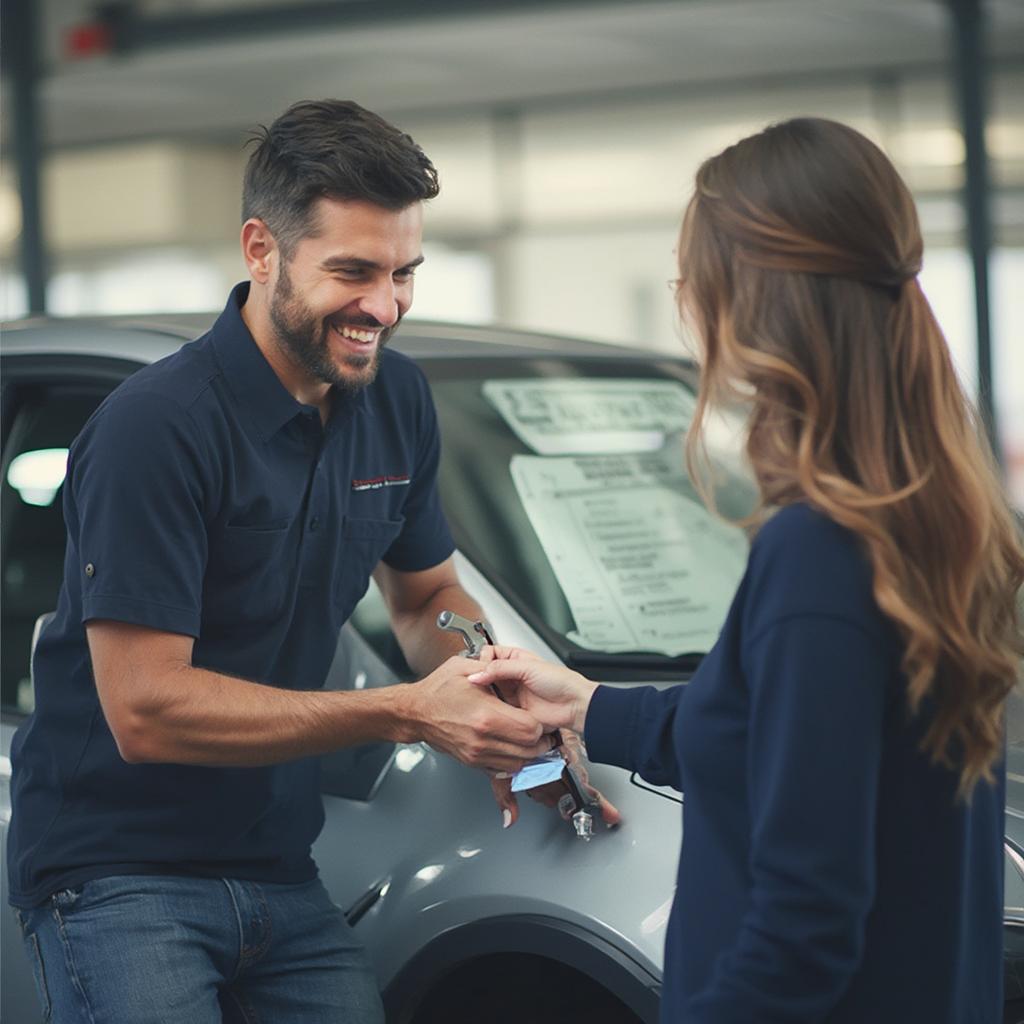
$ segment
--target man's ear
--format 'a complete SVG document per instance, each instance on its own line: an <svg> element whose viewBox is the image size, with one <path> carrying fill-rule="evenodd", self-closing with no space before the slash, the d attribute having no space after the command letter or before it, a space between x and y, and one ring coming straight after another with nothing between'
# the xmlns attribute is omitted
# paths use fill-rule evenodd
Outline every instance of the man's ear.
<svg viewBox="0 0 1024 1024"><path fill-rule="evenodd" d="M242 253L250 275L253 281L263 285L267 284L271 277L274 263L279 251L275 240L266 224L260 218L251 218L243 224L241 231L241 243Z"/></svg>

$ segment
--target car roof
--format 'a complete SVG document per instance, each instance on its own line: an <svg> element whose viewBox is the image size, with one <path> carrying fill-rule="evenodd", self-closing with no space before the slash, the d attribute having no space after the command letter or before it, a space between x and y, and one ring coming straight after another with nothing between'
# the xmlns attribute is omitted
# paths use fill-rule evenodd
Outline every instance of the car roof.
<svg viewBox="0 0 1024 1024"><path fill-rule="evenodd" d="M216 318L216 313L67 318L37 317L2 324L2 354L7 355L57 354L103 356L137 361L143 363L155 361L208 330ZM576 359L676 359L685 362L682 349L678 355L648 349L622 346L503 327L409 320L403 323L390 346L419 359L572 357Z"/></svg>

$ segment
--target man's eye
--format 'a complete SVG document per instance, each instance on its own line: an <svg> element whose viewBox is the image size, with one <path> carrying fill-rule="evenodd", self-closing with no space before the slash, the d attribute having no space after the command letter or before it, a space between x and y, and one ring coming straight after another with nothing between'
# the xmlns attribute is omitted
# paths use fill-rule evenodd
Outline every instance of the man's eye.
<svg viewBox="0 0 1024 1024"><path fill-rule="evenodd" d="M415 276L415 268L410 268L397 271L394 275L394 278L399 281L407 281L411 279Z"/></svg>

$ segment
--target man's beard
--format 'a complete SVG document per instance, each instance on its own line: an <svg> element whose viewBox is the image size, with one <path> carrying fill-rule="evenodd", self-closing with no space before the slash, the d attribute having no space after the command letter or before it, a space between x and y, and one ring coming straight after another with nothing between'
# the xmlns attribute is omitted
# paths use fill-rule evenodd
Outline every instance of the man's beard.
<svg viewBox="0 0 1024 1024"><path fill-rule="evenodd" d="M270 303L269 316L276 333L278 345L289 359L313 378L333 386L342 393L353 394L372 383L377 376L381 352L397 325L381 330L373 355L346 354L341 359L348 372L343 372L331 354L329 334L332 329L330 322L319 319L295 293L286 265L282 263L280 274ZM346 319L343 324L358 328L380 328L379 323L374 318Z"/></svg>

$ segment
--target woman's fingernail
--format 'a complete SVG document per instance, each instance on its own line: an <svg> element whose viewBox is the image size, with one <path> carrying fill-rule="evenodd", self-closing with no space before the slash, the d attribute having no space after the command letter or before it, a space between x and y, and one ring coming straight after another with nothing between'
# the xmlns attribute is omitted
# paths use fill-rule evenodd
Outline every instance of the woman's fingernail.
<svg viewBox="0 0 1024 1024"><path fill-rule="evenodd" d="M468 681L475 682L482 678L484 674L482 671L467 676Z"/></svg>
<svg viewBox="0 0 1024 1024"><path fill-rule="evenodd" d="M514 773L501 771L498 771L493 774L493 778L501 780L509 779L513 778Z"/></svg>
<svg viewBox="0 0 1024 1024"><path fill-rule="evenodd" d="M512 815L510 810L506 808L502 811L503 824L502 828L506 829L509 828L512 823Z"/></svg>

